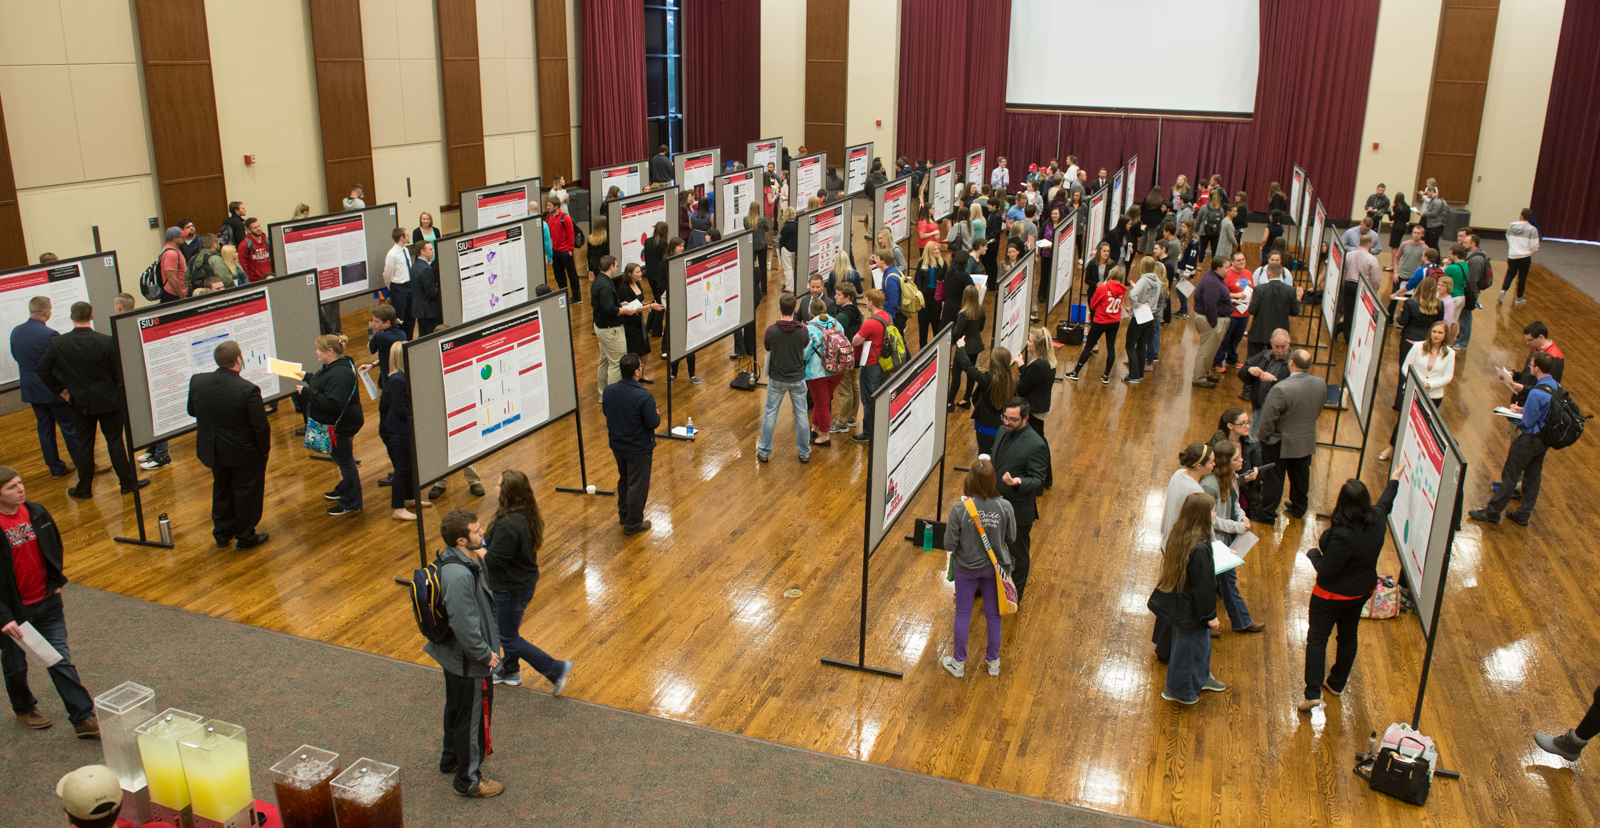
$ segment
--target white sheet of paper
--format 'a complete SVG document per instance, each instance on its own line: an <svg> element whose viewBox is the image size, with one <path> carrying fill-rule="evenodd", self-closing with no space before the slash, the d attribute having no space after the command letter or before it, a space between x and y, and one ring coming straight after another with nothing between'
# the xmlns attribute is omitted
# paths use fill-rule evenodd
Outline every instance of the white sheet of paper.
<svg viewBox="0 0 1600 828"><path fill-rule="evenodd" d="M1245 532L1238 535L1230 545L1231 551L1242 559L1247 553L1251 549L1255 546L1258 540L1257 536L1250 532Z"/></svg>
<svg viewBox="0 0 1600 828"><path fill-rule="evenodd" d="M1186 297L1192 296L1195 290L1194 284L1186 280L1180 280L1177 284L1177 289L1179 293Z"/></svg>
<svg viewBox="0 0 1600 828"><path fill-rule="evenodd" d="M303 369L300 363L289 362L273 358L269 358L269 372L276 375L292 379L299 379Z"/></svg>
<svg viewBox="0 0 1600 828"><path fill-rule="evenodd" d="M1495 366L1496 377L1502 382L1509 384L1515 381L1514 377L1509 370L1501 366Z"/></svg>
<svg viewBox="0 0 1600 828"><path fill-rule="evenodd" d="M1143 324L1150 323L1153 319L1153 313L1148 305L1140 305L1134 309L1133 316L1136 323Z"/></svg>
<svg viewBox="0 0 1600 828"><path fill-rule="evenodd" d="M883 282L884 270L875 268L870 270L870 272L874 288L881 290L883 289Z"/></svg>
<svg viewBox="0 0 1600 828"><path fill-rule="evenodd" d="M379 399L380 395L379 389L375 382L367 371L359 371L358 375L370 398L374 400Z"/></svg>
<svg viewBox="0 0 1600 828"><path fill-rule="evenodd" d="M866 367L869 361L868 357L870 353L871 345L870 340L864 340L862 343L858 361L859 367Z"/></svg>
<svg viewBox="0 0 1600 828"><path fill-rule="evenodd" d="M46 669L62 660L62 655L42 636L30 622L23 622L18 625L23 637L22 646L28 658Z"/></svg>
<svg viewBox="0 0 1600 828"><path fill-rule="evenodd" d="M622 309L638 310L638 309L642 308L642 303L638 300L632 300L621 305Z"/></svg>
<svg viewBox="0 0 1600 828"><path fill-rule="evenodd" d="M1235 568L1243 564L1243 559L1234 553L1229 546L1219 541L1213 541L1214 569L1215 574L1220 574Z"/></svg>
<svg viewBox="0 0 1600 828"><path fill-rule="evenodd" d="M1505 417L1509 419L1522 420L1522 415L1506 407L1497 407L1493 409L1493 414Z"/></svg>

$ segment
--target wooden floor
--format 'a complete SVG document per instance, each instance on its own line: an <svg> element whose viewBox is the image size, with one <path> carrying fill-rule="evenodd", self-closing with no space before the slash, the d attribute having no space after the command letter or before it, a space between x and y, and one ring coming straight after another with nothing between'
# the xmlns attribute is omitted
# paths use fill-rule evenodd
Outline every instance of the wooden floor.
<svg viewBox="0 0 1600 828"><path fill-rule="evenodd" d="M1146 600L1156 578L1163 490L1183 443L1209 438L1221 410L1236 403L1237 379L1200 391L1187 382L1193 336L1181 320L1165 327L1161 361L1141 386L1060 383L1048 424L1058 482L1042 500L1027 605L1006 627L1000 678L975 669L958 681L937 664L951 650L953 605L940 554L888 540L873 561L867 661L906 672L903 682L820 666L819 657L855 655L865 449L838 437L803 467L782 443L767 466L754 459L763 395L729 390L731 343L700 354L701 386L676 385L675 416L694 416L700 440L659 443L648 513L653 531L624 539L610 498L560 494L554 488L580 482L573 424L558 424L479 464L486 481L509 465L532 476L549 527L539 591L522 631L541 648L577 664L568 693L576 698L964 782L1182 826L1588 825L1600 807L1600 792L1589 778L1599 756L1572 770L1534 748L1530 733L1575 724L1600 676L1600 621L1594 609L1596 437L1550 457L1542 500L1530 528L1468 523L1457 539L1423 724L1462 781L1440 780L1421 811L1368 791L1349 769L1371 730L1411 717L1424 645L1416 617L1363 623L1361 656L1347 692L1310 716L1298 714L1315 523L1279 519L1241 569L1240 589L1266 633L1220 638L1211 663L1230 689L1183 708L1159 699L1164 670L1153 658ZM45 473L28 413L7 416L0 448L65 529L70 577L79 583L365 651L426 663L403 590L391 581L417 563L415 527L393 521L376 481L389 467L371 426L357 439L368 508L352 518L323 516L336 468L305 458L289 405L272 418L277 440L269 475L265 547L246 553L215 550L209 535L208 472L194 459L192 435L172 441L173 466L151 473L146 515L170 514L179 544L171 552L114 544L109 536L133 531L131 503L103 479L93 502L74 501ZM1568 356L1567 386L1591 408L1600 397L1585 368L1600 348L1593 302L1536 264L1525 307L1495 306L1489 293L1442 409L1468 458L1468 508L1481 506L1509 445L1490 366L1522 363L1521 326L1543 318ZM595 349L584 304L575 319L590 482L607 488L615 480L592 383ZM1318 449L1313 468L1312 509L1327 509L1340 481L1356 471L1356 452ZM493 509L457 479L428 517L430 539L444 508ZM1395 415L1381 406L1363 477L1377 488L1388 471L1376 458ZM965 465L975 453L966 411L951 416L949 463ZM926 516L940 510L930 481L909 511ZM1391 346L1377 399L1392 400L1394 371ZM96 691L122 680L87 671ZM1347 416L1340 441L1361 439ZM344 327L361 332L365 320L351 314ZM961 477L948 473L947 500Z"/></svg>

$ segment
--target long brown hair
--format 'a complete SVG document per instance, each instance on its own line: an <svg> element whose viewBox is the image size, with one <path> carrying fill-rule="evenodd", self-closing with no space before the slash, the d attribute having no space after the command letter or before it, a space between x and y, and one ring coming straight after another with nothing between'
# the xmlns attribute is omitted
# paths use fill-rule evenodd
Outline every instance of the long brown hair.
<svg viewBox="0 0 1600 828"><path fill-rule="evenodd" d="M1216 463L1212 473L1217 480L1219 492L1219 502L1226 502L1230 500L1236 486L1236 476L1232 466L1232 461L1237 453L1238 449L1237 445L1228 439L1212 442L1211 446L1216 458Z"/></svg>
<svg viewBox="0 0 1600 828"><path fill-rule="evenodd" d="M1435 278L1431 276L1425 276L1419 283L1415 296L1419 310L1425 314L1432 315L1441 313L1441 303L1437 295L1437 283Z"/></svg>
<svg viewBox="0 0 1600 828"><path fill-rule="evenodd" d="M980 457L969 467L969 471L963 486L963 492L967 497L993 499L1000 497L997 490L994 467L991 461Z"/></svg>
<svg viewBox="0 0 1600 828"><path fill-rule="evenodd" d="M995 345L990 349L988 357L988 369L990 373L989 397L992 407L1002 412L1006 403L1015 395L1016 379L1012 371L1012 355L1005 346Z"/></svg>
<svg viewBox="0 0 1600 828"><path fill-rule="evenodd" d="M968 321L980 321L984 318L984 314L980 299L980 291L976 284L972 284L963 289L960 311L966 314Z"/></svg>
<svg viewBox="0 0 1600 828"><path fill-rule="evenodd" d="M520 514L527 522L532 539L532 550L535 554L541 548L544 535L544 522L527 476L523 472L513 469L502 470L500 481L500 490L497 507L491 523L491 527L513 512Z"/></svg>
<svg viewBox="0 0 1600 828"><path fill-rule="evenodd" d="M1188 495L1183 502L1178 515L1168 535L1163 552L1161 576L1156 589L1165 592L1174 592L1185 587L1188 566L1192 551L1199 541L1210 538L1215 501L1208 493L1196 492Z"/></svg>
<svg viewBox="0 0 1600 828"><path fill-rule="evenodd" d="M588 236L588 244L593 245L603 245L607 243L608 236L607 225L608 221L606 216L603 214L594 217L591 231Z"/></svg>

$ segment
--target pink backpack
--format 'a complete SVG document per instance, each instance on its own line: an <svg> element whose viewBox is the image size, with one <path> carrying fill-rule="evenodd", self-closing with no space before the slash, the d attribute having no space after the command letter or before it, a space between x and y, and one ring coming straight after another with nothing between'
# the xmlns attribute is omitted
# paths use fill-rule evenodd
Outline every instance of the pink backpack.
<svg viewBox="0 0 1600 828"><path fill-rule="evenodd" d="M823 369L830 375L842 374L854 367L854 353L850 340L844 336L840 327L837 324L822 330L822 342L819 352Z"/></svg>

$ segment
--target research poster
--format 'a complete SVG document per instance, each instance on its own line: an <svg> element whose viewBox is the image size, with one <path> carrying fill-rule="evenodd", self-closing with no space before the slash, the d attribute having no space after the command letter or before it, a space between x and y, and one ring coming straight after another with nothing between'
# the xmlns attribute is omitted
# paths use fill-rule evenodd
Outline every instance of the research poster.
<svg viewBox="0 0 1600 828"><path fill-rule="evenodd" d="M529 297L524 228L520 223L500 229L456 240L462 296L463 322L473 321L501 309L526 301Z"/></svg>
<svg viewBox="0 0 1600 828"><path fill-rule="evenodd" d="M1124 212L1132 208L1136 201L1137 185L1138 156L1134 155L1128 162L1126 168L1126 196L1123 206Z"/></svg>
<svg viewBox="0 0 1600 828"><path fill-rule="evenodd" d="M662 192L655 197L643 199L621 206L616 238L620 240L618 260L619 265L618 274L630 263L643 265L642 252L643 244L650 236L657 222L668 222L670 227L674 223L668 218L666 193Z"/></svg>
<svg viewBox="0 0 1600 828"><path fill-rule="evenodd" d="M1359 421L1364 424L1369 421L1372 385L1369 381L1373 360L1378 347L1380 321L1375 298L1369 289L1358 279L1357 283L1358 297L1346 356L1345 383Z"/></svg>
<svg viewBox="0 0 1600 828"><path fill-rule="evenodd" d="M1301 203L1301 195L1304 183L1305 173L1298 165L1294 165L1293 169L1288 203L1291 221L1295 218L1295 214Z"/></svg>
<svg viewBox="0 0 1600 828"><path fill-rule="evenodd" d="M744 222L751 204L759 197L761 184L759 169L747 169L721 177L721 191L718 195L715 206L722 232L725 237L744 230Z"/></svg>
<svg viewBox="0 0 1600 828"><path fill-rule="evenodd" d="M1320 240L1313 240L1306 238L1311 230L1310 226L1312 215L1312 205L1313 189L1311 183L1308 179L1304 184L1304 198L1302 203L1291 205L1291 209L1298 211L1296 218L1300 231L1300 244L1302 248L1307 248L1307 260L1315 260L1318 251L1314 249L1308 249L1312 245L1320 243Z"/></svg>
<svg viewBox="0 0 1600 828"><path fill-rule="evenodd" d="M361 293L368 289L367 248L363 215L359 213L346 213L283 226L283 243L286 273L295 273L310 270L316 271L320 300L327 301ZM163 433L159 425L155 432Z"/></svg>
<svg viewBox="0 0 1600 828"><path fill-rule="evenodd" d="M824 187L824 178L825 154L815 154L793 160L794 170L791 192L791 204L798 210L802 210L812 196L816 195Z"/></svg>
<svg viewBox="0 0 1600 828"><path fill-rule="evenodd" d="M882 226L889 229L895 242L902 243L908 238L910 231L909 213L910 199L910 182L908 178L902 178L883 186L883 205Z"/></svg>
<svg viewBox="0 0 1600 828"><path fill-rule="evenodd" d="M1055 236L1055 248L1052 252L1051 258L1053 269L1048 308L1054 308L1065 296L1073 283L1073 270L1076 259L1076 219L1068 219L1058 226Z"/></svg>
<svg viewBox="0 0 1600 828"><path fill-rule="evenodd" d="M539 307L478 331L439 340L440 357L443 368L448 461L452 466L503 444L549 419L550 408L548 370Z"/></svg>
<svg viewBox="0 0 1600 828"><path fill-rule="evenodd" d="M524 218L529 214L528 202L529 196L527 185L520 184L495 190L477 192L474 196L476 203L477 227L483 228Z"/></svg>
<svg viewBox="0 0 1600 828"><path fill-rule="evenodd" d="M1389 517L1402 561L1415 588L1423 584L1422 573L1425 567L1443 473L1445 448L1442 436L1432 427L1422 403L1408 390L1404 418L1405 427L1393 461L1402 469L1393 512Z"/></svg>
<svg viewBox="0 0 1600 828"><path fill-rule="evenodd" d="M630 164L601 171L600 181L601 185L599 195L591 194L591 201L599 201L603 203L611 192L612 187L620 187L620 193L617 197L635 195L642 191L637 165Z"/></svg>
<svg viewBox="0 0 1600 828"><path fill-rule="evenodd" d="M965 180L969 186L975 183L981 186L988 183L985 176L986 156L986 147L969 153L965 156L966 171Z"/></svg>
<svg viewBox="0 0 1600 828"><path fill-rule="evenodd" d="M995 343L1007 348L1014 355L1021 354L1026 341L1028 331L1027 327L1035 293L1031 283L1033 253L1029 253L1005 276L1001 284L997 316Z"/></svg>
<svg viewBox="0 0 1600 828"><path fill-rule="evenodd" d="M1311 229L1312 233L1306 257L1307 261L1315 261L1320 252L1320 245L1323 240L1323 234L1326 223L1326 214L1319 198L1316 203ZM1330 247L1336 246L1330 243Z"/></svg>
<svg viewBox="0 0 1600 828"><path fill-rule="evenodd" d="M935 419L943 414L941 408L943 392L938 381L938 359L929 359L918 371L902 380L889 398L890 416L887 456L889 465L885 486L884 510L881 526L884 532L903 511L912 495L929 473L941 452L936 440Z"/></svg>
<svg viewBox="0 0 1600 828"><path fill-rule="evenodd" d="M710 152L688 154L683 161L683 181L679 183L680 188L694 194L696 199L702 198L710 189L715 173L715 153Z"/></svg>
<svg viewBox="0 0 1600 828"><path fill-rule="evenodd" d="M225 340L232 340L241 347L243 362L242 376L258 385L264 398L279 393L279 377L268 371L269 360L278 357L267 289L220 293L217 301L195 305L140 321L140 342L146 371L154 434L160 435L187 428L195 422L187 411L190 377L215 370L214 349Z"/></svg>
<svg viewBox="0 0 1600 828"><path fill-rule="evenodd" d="M739 246L734 245L720 252L705 254L697 258L692 256L685 260L686 309L685 344L687 351L692 352L727 334L730 324L735 324L740 318L742 307Z"/></svg>
<svg viewBox="0 0 1600 828"><path fill-rule="evenodd" d="M1090 198L1090 206L1085 250L1083 251L1085 265L1093 257L1107 229L1105 218L1106 207L1105 200L1107 196L1106 189L1103 187Z"/></svg>
<svg viewBox="0 0 1600 828"><path fill-rule="evenodd" d="M1329 255L1323 283L1322 313L1330 335L1336 328L1338 295L1342 287L1342 267L1343 251L1337 241L1330 245ZM1330 348L1333 341L1330 337Z"/></svg>
<svg viewBox="0 0 1600 828"><path fill-rule="evenodd" d="M774 138L751 142L747 145L748 155L748 167L765 171L770 164L774 175L778 174L781 161L782 140Z"/></svg>
<svg viewBox="0 0 1600 828"><path fill-rule="evenodd" d="M937 222L949 217L952 211L954 190L954 162L945 162L934 167L931 175L933 179L931 188L932 192L933 220Z"/></svg>
<svg viewBox="0 0 1600 828"><path fill-rule="evenodd" d="M872 144L866 144L846 148L845 195L853 195L864 190L871 160Z"/></svg>
<svg viewBox="0 0 1600 828"><path fill-rule="evenodd" d="M1111 186L1112 192L1106 219L1108 229L1115 224L1123 209L1124 179L1125 171L1119 168L1113 175ZM1113 251L1113 256L1118 255L1119 251Z"/></svg>
<svg viewBox="0 0 1600 828"><path fill-rule="evenodd" d="M808 266L807 277L814 275L824 275L832 270L835 255L842 251L848 237L847 226L848 219L844 202L827 207L817 208L805 217L808 227Z"/></svg>
<svg viewBox="0 0 1600 828"><path fill-rule="evenodd" d="M74 302L89 301L87 285L81 262L49 264L9 275L0 280L0 326L9 333L29 318L29 301L36 296L47 296L52 302L52 316L46 324L57 332L65 333L71 330L70 307ZM0 383L17 382L20 378L20 369L8 348L0 356Z"/></svg>

